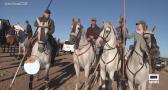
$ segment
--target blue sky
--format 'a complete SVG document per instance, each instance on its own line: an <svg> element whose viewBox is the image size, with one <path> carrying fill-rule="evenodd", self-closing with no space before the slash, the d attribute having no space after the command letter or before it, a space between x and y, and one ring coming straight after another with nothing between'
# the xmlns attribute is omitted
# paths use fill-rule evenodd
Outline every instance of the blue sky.
<svg viewBox="0 0 168 90"><path fill-rule="evenodd" d="M122 14L122 0L53 0L53 2L50 8L52 12L51 18L52 17L53 18L55 22L56 30L54 34L54 36L59 38L63 41L67 40L69 37L70 28L72 19L73 17L77 17L80 18L83 25L86 30L90 25L90 21L89 21L91 17L96 17L98 22L97 21L98 25L101 25L102 21L111 21L114 26L117 26L117 22L119 18ZM126 0L126 21L127 21L126 25L129 30L130 33L135 31L135 23L139 20L145 20L148 24L148 25L151 29L155 24L157 30L155 33L155 37L156 37L161 50L161 56L168 57L168 36L168 27L167 23L168 19L168 0ZM12 24L19 23L24 26L24 21L26 20L30 20L32 27L35 20L39 15L40 17L47 6L49 2L49 0L0 0L0 18L9 19L11 23ZM134 41L132 40L128 40L128 45ZM16 3L18 4L18 3L23 5L16 5Z"/></svg>

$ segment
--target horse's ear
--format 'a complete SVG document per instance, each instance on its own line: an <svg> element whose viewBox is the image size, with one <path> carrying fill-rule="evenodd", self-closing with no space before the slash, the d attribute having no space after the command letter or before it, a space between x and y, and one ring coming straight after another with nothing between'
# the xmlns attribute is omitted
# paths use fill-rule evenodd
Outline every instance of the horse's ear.
<svg viewBox="0 0 168 90"><path fill-rule="evenodd" d="M106 22L102 21L101 27L103 30L104 24Z"/></svg>
<svg viewBox="0 0 168 90"><path fill-rule="evenodd" d="M110 22L109 23L112 27L112 22Z"/></svg>
<svg viewBox="0 0 168 90"><path fill-rule="evenodd" d="M80 24L80 19L78 17L78 21Z"/></svg>
<svg viewBox="0 0 168 90"><path fill-rule="evenodd" d="M152 30L153 35L156 29L156 26L154 26Z"/></svg>
<svg viewBox="0 0 168 90"><path fill-rule="evenodd" d="M73 17L72 22L75 22L75 18L74 19Z"/></svg>
<svg viewBox="0 0 168 90"><path fill-rule="evenodd" d="M103 20L102 22L103 26L105 23Z"/></svg>

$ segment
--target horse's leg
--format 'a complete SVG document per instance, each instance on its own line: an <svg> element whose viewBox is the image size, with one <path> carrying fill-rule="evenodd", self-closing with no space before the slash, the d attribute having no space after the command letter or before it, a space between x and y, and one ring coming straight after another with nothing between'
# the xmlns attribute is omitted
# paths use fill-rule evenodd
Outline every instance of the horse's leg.
<svg viewBox="0 0 168 90"><path fill-rule="evenodd" d="M9 53L9 45L7 45L7 53Z"/></svg>
<svg viewBox="0 0 168 90"><path fill-rule="evenodd" d="M21 48L22 48L19 42L19 54L18 54L20 57L21 53Z"/></svg>
<svg viewBox="0 0 168 90"><path fill-rule="evenodd" d="M6 46L7 50L7 53L9 53L9 45Z"/></svg>
<svg viewBox="0 0 168 90"><path fill-rule="evenodd" d="M9 52L11 57L12 55L12 48L13 50L12 45L10 45L10 51Z"/></svg>
<svg viewBox="0 0 168 90"><path fill-rule="evenodd" d="M2 48L4 54L5 52L5 45L2 45Z"/></svg>
<svg viewBox="0 0 168 90"><path fill-rule="evenodd" d="M29 90L32 90L33 80L33 75L30 75L29 78Z"/></svg>
<svg viewBox="0 0 168 90"><path fill-rule="evenodd" d="M112 82L114 75L114 71L109 71L109 79L108 86L108 90L112 90Z"/></svg>
<svg viewBox="0 0 168 90"><path fill-rule="evenodd" d="M90 67L89 66L91 65L86 65L84 69L85 73L85 90L88 90L89 89L88 80Z"/></svg>
<svg viewBox="0 0 168 90"><path fill-rule="evenodd" d="M75 70L77 79L75 90L78 90L79 88L80 78L79 77L80 71L80 67L74 63Z"/></svg>
<svg viewBox="0 0 168 90"><path fill-rule="evenodd" d="M134 83L129 80L128 81L129 86L129 90L134 90L133 84Z"/></svg>
<svg viewBox="0 0 168 90"><path fill-rule="evenodd" d="M19 42L19 51L17 57L17 59L20 59L21 47Z"/></svg>
<svg viewBox="0 0 168 90"><path fill-rule="evenodd" d="M48 63L47 65L46 63L45 70L45 90L48 90L49 88L49 73L50 63Z"/></svg>
<svg viewBox="0 0 168 90"><path fill-rule="evenodd" d="M106 77L106 75L105 66L103 70L100 66L100 74L102 81L101 85L102 83L102 90L105 90L106 88L106 82L105 84Z"/></svg>
<svg viewBox="0 0 168 90"><path fill-rule="evenodd" d="M13 56L15 56L15 51L16 45L14 43L14 47Z"/></svg>
<svg viewBox="0 0 168 90"><path fill-rule="evenodd" d="M8 51L6 52L10 53L10 49L11 49L10 45L8 45Z"/></svg>
<svg viewBox="0 0 168 90"><path fill-rule="evenodd" d="M23 47L23 55L24 57L26 53L26 49L24 45Z"/></svg>
<svg viewBox="0 0 168 90"><path fill-rule="evenodd" d="M37 74L37 81L41 80L40 79L40 70Z"/></svg>
<svg viewBox="0 0 168 90"><path fill-rule="evenodd" d="M6 53L6 45L8 44L4 44L3 47L3 49L4 47L3 52Z"/></svg>
<svg viewBox="0 0 168 90"><path fill-rule="evenodd" d="M13 57L14 54L14 48L15 48L13 44L12 46L12 48L11 53Z"/></svg>
<svg viewBox="0 0 168 90"><path fill-rule="evenodd" d="M138 86L138 90L146 90L146 82L144 82Z"/></svg>

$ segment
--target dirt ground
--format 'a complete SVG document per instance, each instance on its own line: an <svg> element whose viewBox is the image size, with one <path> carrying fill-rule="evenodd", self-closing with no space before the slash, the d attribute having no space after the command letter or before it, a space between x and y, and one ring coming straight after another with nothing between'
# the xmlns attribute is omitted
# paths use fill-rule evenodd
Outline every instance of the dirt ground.
<svg viewBox="0 0 168 90"><path fill-rule="evenodd" d="M74 90L76 81L75 71L74 69L72 55L68 55L62 54L56 58L54 66L51 67L49 72L49 76L50 82L49 84L50 90ZM15 72L20 62L20 60L18 60L14 57L10 57L9 54L10 53L2 53L1 47L0 49L0 90L8 90L9 88L9 86L13 78ZM29 76L24 72L23 67L22 67L19 72L13 85L11 90L28 90L28 86ZM159 84L154 84L150 85L150 90L168 90L168 72L165 72L164 70L160 72L158 72L160 75L160 79ZM41 70L39 80L37 80L37 76L38 75L34 76L33 85L33 90L44 90L44 78L43 80L44 75L43 74L44 70ZM92 90L98 90L98 83L91 89ZM114 82L113 85L113 90L117 90L116 86L116 82ZM81 81L85 80L82 77Z"/></svg>

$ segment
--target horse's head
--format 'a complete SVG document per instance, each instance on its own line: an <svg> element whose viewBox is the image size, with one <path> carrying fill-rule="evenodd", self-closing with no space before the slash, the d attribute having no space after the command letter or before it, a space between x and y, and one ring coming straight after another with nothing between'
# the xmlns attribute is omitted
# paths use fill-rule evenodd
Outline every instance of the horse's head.
<svg viewBox="0 0 168 90"><path fill-rule="evenodd" d="M6 43L10 45L14 44L15 40L17 41L16 38L16 33L14 32L19 32L20 28L20 25L18 24L14 24L16 25L11 25L9 30L6 36Z"/></svg>
<svg viewBox="0 0 168 90"><path fill-rule="evenodd" d="M40 52L43 52L46 44L47 44L48 37L49 33L48 35L49 29L49 22L48 21L46 22L42 22L38 19L37 20L38 27L37 28L38 44L38 48Z"/></svg>
<svg viewBox="0 0 168 90"><path fill-rule="evenodd" d="M70 39L69 40L71 44L75 44L78 39L79 39L81 34L82 26L80 22L80 19L76 20L73 18L72 21L71 31L70 35Z"/></svg>
<svg viewBox="0 0 168 90"><path fill-rule="evenodd" d="M154 30L148 30L144 32L144 38L146 42L147 46L149 50L154 47L156 47L157 43L154 35Z"/></svg>
<svg viewBox="0 0 168 90"><path fill-rule="evenodd" d="M110 41L112 38L115 39L115 31L111 23L112 22L103 22L103 25L102 30L97 40L96 41L96 46L98 47L102 46L106 43Z"/></svg>

